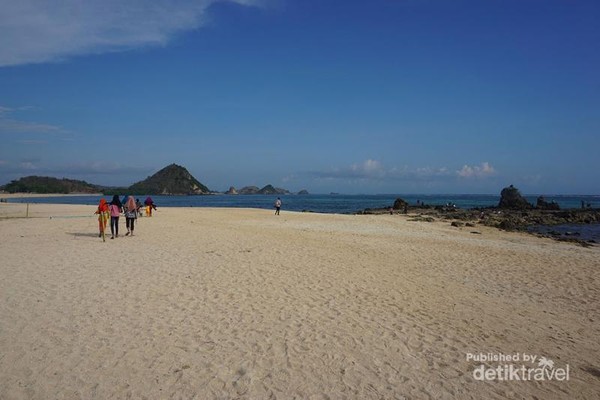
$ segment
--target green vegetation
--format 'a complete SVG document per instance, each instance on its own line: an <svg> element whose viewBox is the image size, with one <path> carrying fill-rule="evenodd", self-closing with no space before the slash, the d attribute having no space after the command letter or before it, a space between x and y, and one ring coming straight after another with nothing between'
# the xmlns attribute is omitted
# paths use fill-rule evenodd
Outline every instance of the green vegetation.
<svg viewBox="0 0 600 400"><path fill-rule="evenodd" d="M136 183L128 188L127 193L134 195L138 195L153 194L157 195L194 194L209 194L210 190L191 175L186 168L175 164L171 164L144 180Z"/></svg>
<svg viewBox="0 0 600 400"><path fill-rule="evenodd" d="M109 195L115 194L148 195L210 194L210 190L196 179L185 168L175 164L171 164L150 177L127 188L109 187L90 184L84 181L35 176L24 177L18 180L14 180L0 189L10 193L40 193L44 194L101 193Z"/></svg>
<svg viewBox="0 0 600 400"><path fill-rule="evenodd" d="M1 188L5 191L11 193L59 193L63 194L74 193L99 193L105 189L96 185L90 184L84 181L74 180L64 178L60 179L51 177L29 176L18 180L14 180Z"/></svg>

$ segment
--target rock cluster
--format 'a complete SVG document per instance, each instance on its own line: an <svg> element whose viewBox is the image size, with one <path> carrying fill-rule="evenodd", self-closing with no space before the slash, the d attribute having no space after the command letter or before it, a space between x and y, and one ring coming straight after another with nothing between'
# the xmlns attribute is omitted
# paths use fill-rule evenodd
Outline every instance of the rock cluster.
<svg viewBox="0 0 600 400"><path fill-rule="evenodd" d="M560 206L555 201L549 202L545 200L544 196L540 196L537 198L536 207L537 209L548 210L560 210Z"/></svg>
<svg viewBox="0 0 600 400"><path fill-rule="evenodd" d="M395 210L400 210L405 211L408 207L408 202L401 198L397 198L394 202L392 208Z"/></svg>
<svg viewBox="0 0 600 400"><path fill-rule="evenodd" d="M398 198L391 207L395 210L406 210L411 212L411 221L424 221L445 220L455 227L474 227L478 224L509 231L525 231L533 233L532 228L537 226L600 224L600 209L586 208L576 208L561 210L558 204L554 202L547 202L542 195L537 200L536 208L531 204L520 194L518 189L511 185L501 191L501 199L498 207L491 207L467 209L445 206L425 206L421 203L410 207L405 200ZM389 208L381 208L370 208L357 212L357 214L388 214ZM582 245L587 245L583 241L576 238L567 238L561 237L560 240L574 241Z"/></svg>
<svg viewBox="0 0 600 400"><path fill-rule="evenodd" d="M497 208L503 209L524 210L531 209L534 207L520 194L519 190L512 185L501 190L501 198Z"/></svg>

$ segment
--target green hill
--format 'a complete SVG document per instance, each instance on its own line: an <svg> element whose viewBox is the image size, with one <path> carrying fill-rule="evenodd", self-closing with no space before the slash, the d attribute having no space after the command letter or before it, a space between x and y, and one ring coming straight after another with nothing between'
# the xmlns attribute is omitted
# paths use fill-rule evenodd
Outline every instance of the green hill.
<svg viewBox="0 0 600 400"><path fill-rule="evenodd" d="M103 192L105 188L97 185L90 184L84 181L74 180L64 178L60 179L51 177L29 176L14 180L2 187L3 190L10 193L40 193L44 194L57 193L65 194L74 193L98 193Z"/></svg>
<svg viewBox="0 0 600 400"><path fill-rule="evenodd" d="M255 186L248 186L244 187L237 192L240 194L250 194L255 195L253 194L266 195L283 195L291 193L288 190L280 188L276 188L269 184L260 189Z"/></svg>
<svg viewBox="0 0 600 400"><path fill-rule="evenodd" d="M169 195L192 194L209 194L210 190L206 186L201 183L188 172L186 168L175 164L171 164L144 180L136 183L128 188L128 193L133 195L138 194L144 195L148 194L153 195Z"/></svg>

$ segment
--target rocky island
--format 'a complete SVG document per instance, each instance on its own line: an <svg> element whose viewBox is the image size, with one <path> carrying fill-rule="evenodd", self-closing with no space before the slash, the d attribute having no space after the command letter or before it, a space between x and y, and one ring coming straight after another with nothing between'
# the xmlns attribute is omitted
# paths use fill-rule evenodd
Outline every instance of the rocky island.
<svg viewBox="0 0 600 400"><path fill-rule="evenodd" d="M286 195L291 193L288 190L280 188L276 188L270 184L269 184L260 189L256 186L246 186L238 190L236 190L233 186L224 194L230 194L253 195Z"/></svg>

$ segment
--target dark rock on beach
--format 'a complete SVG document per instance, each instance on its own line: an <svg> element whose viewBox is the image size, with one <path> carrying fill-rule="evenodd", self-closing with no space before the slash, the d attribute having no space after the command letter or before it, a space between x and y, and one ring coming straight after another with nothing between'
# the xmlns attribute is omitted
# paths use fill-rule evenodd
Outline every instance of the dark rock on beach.
<svg viewBox="0 0 600 400"><path fill-rule="evenodd" d="M545 196L540 196L537 198L536 207L537 209L548 210L560 210L560 206L555 202L554 201L550 202L547 202L544 197Z"/></svg>
<svg viewBox="0 0 600 400"><path fill-rule="evenodd" d="M445 220L455 227L467 226L471 228L481 225L492 227L508 231L520 231L553 238L559 240L577 243L583 246L588 246L596 242L578 236L577 229L582 230L581 225L600 224L600 209L586 208L576 208L561 210L558 204L546 201L541 195L535 207L526 200L513 185L503 189L498 207L493 207L466 209L460 209L453 205L431 207L419 202L416 206L412 206L402 199L397 199L391 207L371 208L357 212L357 214L388 214L394 210L406 210L410 215L409 221L426 221ZM575 230L564 233L557 232L553 233L550 229L542 231L531 228L539 226L546 227L572 224Z"/></svg>
<svg viewBox="0 0 600 400"><path fill-rule="evenodd" d="M534 207L520 194L519 190L512 185L501 190L501 198L497 208L506 209L513 209L522 210L531 209Z"/></svg>
<svg viewBox="0 0 600 400"><path fill-rule="evenodd" d="M397 198L394 202L392 208L395 210L406 210L408 206L408 202L401 198Z"/></svg>

